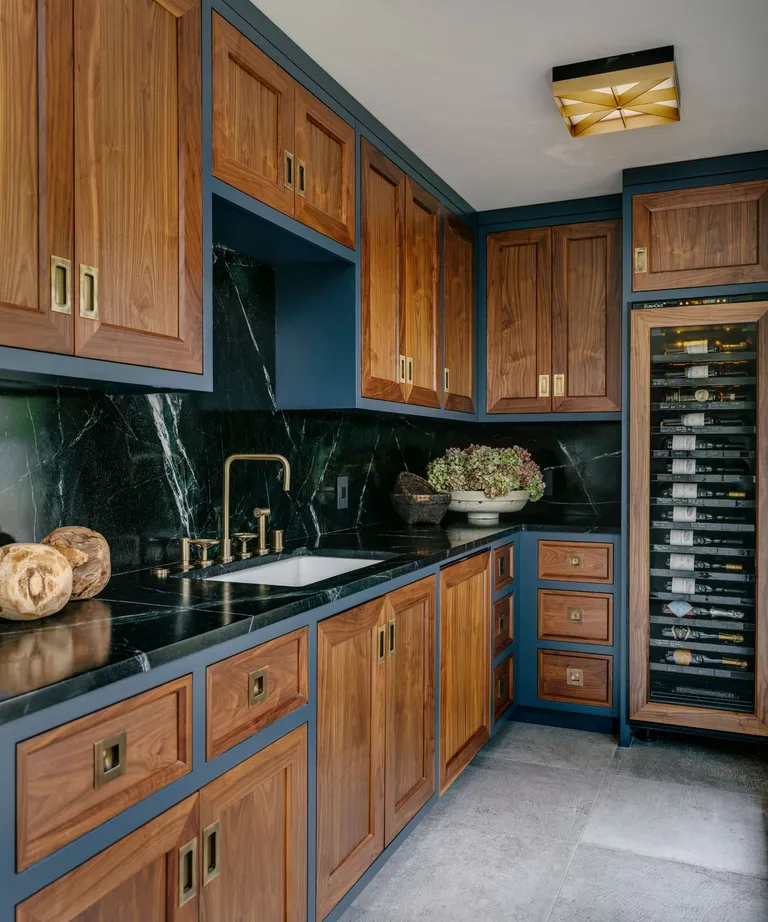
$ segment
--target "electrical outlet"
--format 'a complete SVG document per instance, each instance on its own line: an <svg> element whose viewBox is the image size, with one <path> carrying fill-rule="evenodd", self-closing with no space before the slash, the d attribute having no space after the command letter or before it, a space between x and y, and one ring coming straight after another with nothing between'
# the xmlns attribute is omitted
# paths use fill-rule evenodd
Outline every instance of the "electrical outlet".
<svg viewBox="0 0 768 922"><path fill-rule="evenodd" d="M338 510L347 509L349 505L349 478L346 476L338 476L336 483L336 507Z"/></svg>

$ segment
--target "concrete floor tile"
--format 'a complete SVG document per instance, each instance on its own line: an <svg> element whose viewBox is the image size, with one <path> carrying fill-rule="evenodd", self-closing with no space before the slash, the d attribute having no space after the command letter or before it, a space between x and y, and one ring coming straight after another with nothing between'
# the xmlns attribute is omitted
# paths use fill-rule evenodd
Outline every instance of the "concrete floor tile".
<svg viewBox="0 0 768 922"><path fill-rule="evenodd" d="M653 857L686 862L718 870L768 877L768 854L765 817L768 803L761 797L710 788L658 782L618 775L608 775L590 816L581 841L585 844L617 849Z"/></svg>
<svg viewBox="0 0 768 922"><path fill-rule="evenodd" d="M768 882L750 876L707 870L676 862L581 845L577 848L549 922L727 922L759 922L768 918Z"/></svg>
<svg viewBox="0 0 768 922"><path fill-rule="evenodd" d="M481 762L489 758L497 758L572 769L579 771L604 771L608 766L617 748L617 739L612 735L509 721L482 751L478 757Z"/></svg>

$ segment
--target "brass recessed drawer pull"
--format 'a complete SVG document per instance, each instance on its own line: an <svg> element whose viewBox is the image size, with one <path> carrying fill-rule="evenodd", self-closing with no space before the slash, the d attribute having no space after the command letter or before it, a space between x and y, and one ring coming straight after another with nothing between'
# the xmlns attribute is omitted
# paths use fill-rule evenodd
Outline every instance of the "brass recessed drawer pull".
<svg viewBox="0 0 768 922"><path fill-rule="evenodd" d="M79 292L80 314L82 318L93 320L99 320L98 268L88 266L81 264L79 270L80 288Z"/></svg>
<svg viewBox="0 0 768 922"><path fill-rule="evenodd" d="M575 569L582 568L584 563L584 556L581 552L577 554L568 554L566 561L566 567L570 569Z"/></svg>
<svg viewBox="0 0 768 922"><path fill-rule="evenodd" d="M643 273L647 272L647 248L643 247L638 247L634 249L634 271L637 273Z"/></svg>
<svg viewBox="0 0 768 922"><path fill-rule="evenodd" d="M377 660L378 664L383 663L385 658L386 636L386 625L379 625L377 629L377 647L378 653Z"/></svg>
<svg viewBox="0 0 768 922"><path fill-rule="evenodd" d="M220 821L217 820L206 828L203 833L203 852L204 856L203 875L203 886L205 886L221 874L221 865L220 856L221 852L220 843L221 839L220 828Z"/></svg>
<svg viewBox="0 0 768 922"><path fill-rule="evenodd" d="M565 374L555 374L553 377L553 390L554 396L559 397L565 396Z"/></svg>
<svg viewBox="0 0 768 922"><path fill-rule="evenodd" d="M125 774L127 755L127 731L124 730L118 733L102 739L94 744L94 789L98 790L106 784Z"/></svg>
<svg viewBox="0 0 768 922"><path fill-rule="evenodd" d="M566 674L566 681L568 686L584 686L584 677L582 669L568 668Z"/></svg>
<svg viewBox="0 0 768 922"><path fill-rule="evenodd" d="M395 654L396 637L396 619L392 619L388 622L389 632L389 655L392 656Z"/></svg>
<svg viewBox="0 0 768 922"><path fill-rule="evenodd" d="M306 197L306 164L302 161L298 160L298 185L297 194L303 197Z"/></svg>
<svg viewBox="0 0 768 922"><path fill-rule="evenodd" d="M579 608L569 608L567 613L569 622L577 623L581 623L583 619L583 609Z"/></svg>
<svg viewBox="0 0 768 922"><path fill-rule="evenodd" d="M406 383L406 357L403 355L399 355L399 366L400 370L399 375L399 379L400 383Z"/></svg>
<svg viewBox="0 0 768 922"><path fill-rule="evenodd" d="M504 681L502 677L497 680L497 698L501 698L503 694L504 690Z"/></svg>
<svg viewBox="0 0 768 922"><path fill-rule="evenodd" d="M414 361L412 357L407 357L407 370L408 374L407 381L408 384L413 384L414 378Z"/></svg>
<svg viewBox="0 0 768 922"><path fill-rule="evenodd" d="M197 853L198 841L196 837L178 849L178 907L182 907L197 895Z"/></svg>
<svg viewBox="0 0 768 922"><path fill-rule="evenodd" d="M269 666L265 666L249 673L248 682L248 696L249 706L253 706L266 700L269 693L269 683L268 678Z"/></svg>
<svg viewBox="0 0 768 922"><path fill-rule="evenodd" d="M72 264L70 260L51 255L50 268L51 302L51 310L58 313L71 314L72 300Z"/></svg>
<svg viewBox="0 0 768 922"><path fill-rule="evenodd" d="M547 375L539 375L539 383L538 396L543 398L550 396L550 377L547 373Z"/></svg>
<svg viewBox="0 0 768 922"><path fill-rule="evenodd" d="M285 174L284 179L284 184L286 188L292 191L294 190L294 155L287 150L285 150L284 157L285 157L284 166L284 170Z"/></svg>
<svg viewBox="0 0 768 922"><path fill-rule="evenodd" d="M444 372L444 391L446 394L449 393L449 369L445 367Z"/></svg>

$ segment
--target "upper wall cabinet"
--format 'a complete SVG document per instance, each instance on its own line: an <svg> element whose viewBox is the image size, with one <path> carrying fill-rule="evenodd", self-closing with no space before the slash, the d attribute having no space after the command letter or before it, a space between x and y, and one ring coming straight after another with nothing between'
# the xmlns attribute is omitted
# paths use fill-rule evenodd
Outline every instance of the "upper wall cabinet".
<svg viewBox="0 0 768 922"><path fill-rule="evenodd" d="M38 4L30 0L11 0L0 22L0 234L6 249L0 274L0 344L185 372L202 373L201 17L199 0L127 0L118 4L101 0Z"/></svg>
<svg viewBox="0 0 768 922"><path fill-rule="evenodd" d="M475 257L474 232L446 209L445 216L444 255L444 326L445 338L444 385L446 409L472 413L475 409L475 326L476 306L474 261Z"/></svg>
<svg viewBox="0 0 768 922"><path fill-rule="evenodd" d="M213 173L219 179L348 247L355 247L355 130L318 100L218 14L213 13Z"/></svg>
<svg viewBox="0 0 768 922"><path fill-rule="evenodd" d="M633 291L640 291L761 282L768 281L768 181L763 180L637 195L633 197Z"/></svg>
<svg viewBox="0 0 768 922"><path fill-rule="evenodd" d="M487 235L487 306L486 381L487 412L491 414L545 412L608 412L620 410L621 310L620 285L620 220L519 230Z"/></svg>

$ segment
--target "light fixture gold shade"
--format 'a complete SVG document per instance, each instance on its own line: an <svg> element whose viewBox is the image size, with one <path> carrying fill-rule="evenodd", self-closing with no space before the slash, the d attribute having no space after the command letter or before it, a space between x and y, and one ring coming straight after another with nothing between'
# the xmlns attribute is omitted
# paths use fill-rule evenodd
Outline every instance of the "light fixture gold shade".
<svg viewBox="0 0 768 922"><path fill-rule="evenodd" d="M634 128L645 127L679 121L680 117L678 87L673 48L669 47L553 69L553 96L572 137L577 138Z"/></svg>

